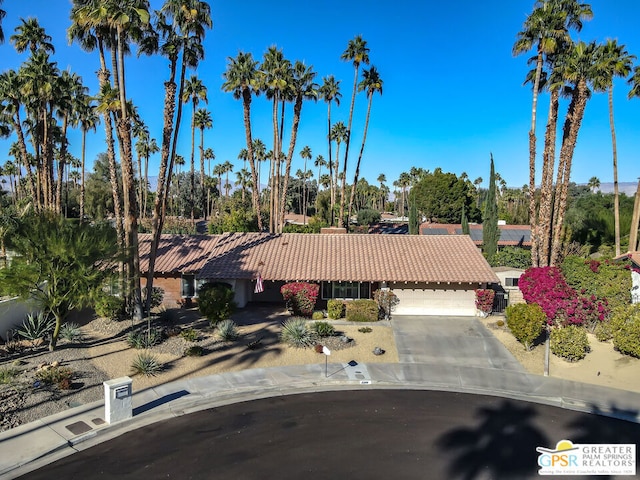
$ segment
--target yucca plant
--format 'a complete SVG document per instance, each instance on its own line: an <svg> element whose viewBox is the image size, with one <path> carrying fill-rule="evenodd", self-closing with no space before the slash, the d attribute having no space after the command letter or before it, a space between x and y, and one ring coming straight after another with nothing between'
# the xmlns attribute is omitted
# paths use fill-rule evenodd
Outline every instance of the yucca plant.
<svg viewBox="0 0 640 480"><path fill-rule="evenodd" d="M147 376L154 376L159 373L162 369L162 365L159 361L156 356L149 352L145 351L139 353L134 360L131 366L133 374L139 374Z"/></svg>
<svg viewBox="0 0 640 480"><path fill-rule="evenodd" d="M226 342L230 342L235 340L239 337L237 325L233 320L228 319L222 321L217 324L218 334L221 340Z"/></svg>
<svg viewBox="0 0 640 480"><path fill-rule="evenodd" d="M291 318L283 323L280 335L280 340L289 345L296 348L304 348L312 346L315 342L316 336L314 332L307 327L307 321L303 318Z"/></svg>
<svg viewBox="0 0 640 480"><path fill-rule="evenodd" d="M143 349L150 348L162 342L162 333L159 329L153 328L149 330L144 329L130 332L127 336L126 340L129 346L136 349Z"/></svg>
<svg viewBox="0 0 640 480"><path fill-rule="evenodd" d="M43 339L51 333L55 325L55 319L47 314L43 311L41 311L36 314L29 313L17 331L18 335L23 338L30 341L35 345L36 342Z"/></svg>

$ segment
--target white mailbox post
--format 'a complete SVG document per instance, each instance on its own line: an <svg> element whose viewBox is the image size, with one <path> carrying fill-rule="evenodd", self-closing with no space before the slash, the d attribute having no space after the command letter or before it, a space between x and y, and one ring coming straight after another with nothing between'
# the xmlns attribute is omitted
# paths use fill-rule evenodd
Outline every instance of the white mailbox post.
<svg viewBox="0 0 640 480"><path fill-rule="evenodd" d="M105 421L108 423L113 423L132 418L132 379L129 377L122 377L110 380L103 382L105 398Z"/></svg>

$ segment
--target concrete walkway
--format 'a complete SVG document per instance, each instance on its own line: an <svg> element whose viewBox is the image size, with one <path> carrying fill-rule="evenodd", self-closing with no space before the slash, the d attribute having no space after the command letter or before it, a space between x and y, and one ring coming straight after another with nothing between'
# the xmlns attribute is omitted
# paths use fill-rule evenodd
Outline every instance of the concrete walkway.
<svg viewBox="0 0 640 480"><path fill-rule="evenodd" d="M475 353L461 356L448 352L450 335L436 328L438 321L428 327L433 337L426 340L412 339L416 334L409 322L400 318L393 320L401 363L393 364L329 364L326 376L324 365L307 365L251 370L178 381L133 393L134 416L130 419L111 425L105 423L104 407L101 401L79 407L0 433L0 477L10 479L42 467L51 462L146 425L197 411L237 402L304 392L315 392L343 389L416 389L488 394L605 415L639 422L640 394L529 374L514 366L511 359L485 337L484 326L472 320L465 328L461 322L452 330L464 344L469 344ZM442 342L441 349L421 353L419 349L434 348L438 341ZM478 354L482 349L487 353L483 357Z"/></svg>

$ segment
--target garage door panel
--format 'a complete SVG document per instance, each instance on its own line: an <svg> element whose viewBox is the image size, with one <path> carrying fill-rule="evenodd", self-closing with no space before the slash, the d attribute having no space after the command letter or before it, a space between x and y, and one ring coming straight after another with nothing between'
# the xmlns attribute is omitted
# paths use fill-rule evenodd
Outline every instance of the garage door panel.
<svg viewBox="0 0 640 480"><path fill-rule="evenodd" d="M394 311L395 315L449 315L472 316L476 314L475 303L475 290L431 289L403 289L399 288L392 291L398 296L399 302Z"/></svg>

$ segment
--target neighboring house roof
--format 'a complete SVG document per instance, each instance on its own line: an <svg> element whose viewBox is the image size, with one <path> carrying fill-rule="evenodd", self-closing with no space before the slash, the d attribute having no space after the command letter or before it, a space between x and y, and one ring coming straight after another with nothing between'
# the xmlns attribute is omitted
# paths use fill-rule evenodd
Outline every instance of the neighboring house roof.
<svg viewBox="0 0 640 480"><path fill-rule="evenodd" d="M163 234L161 237L154 269L156 273L195 273L200 271L206 262L219 236L215 235L181 235ZM139 245L140 269L142 273L148 272L150 248L152 234L139 234Z"/></svg>
<svg viewBox="0 0 640 480"><path fill-rule="evenodd" d="M284 217L284 220L286 224L304 225L308 224L311 217L307 215L287 213Z"/></svg>
<svg viewBox="0 0 640 480"><path fill-rule="evenodd" d="M369 234L408 234L409 232L408 223L377 223L369 226L368 231Z"/></svg>
<svg viewBox="0 0 640 480"><path fill-rule="evenodd" d="M529 225L498 225L500 232L499 246L531 246L531 229ZM461 224L443 224L427 222L420 225L420 235L462 235L462 228ZM482 245L483 241L481 224L469 224L469 235L476 245Z"/></svg>
<svg viewBox="0 0 640 480"><path fill-rule="evenodd" d="M640 266L640 252L636 251L637 252L628 252L620 255L614 258L614 260L619 261L629 260L633 263L638 266Z"/></svg>
<svg viewBox="0 0 640 480"><path fill-rule="evenodd" d="M208 260L198 277L208 279L253 279L259 275L265 280L304 281L373 281L447 283L498 283L499 279L468 236L369 235L365 234L334 235L330 234L295 234L233 233L221 235Z"/></svg>

